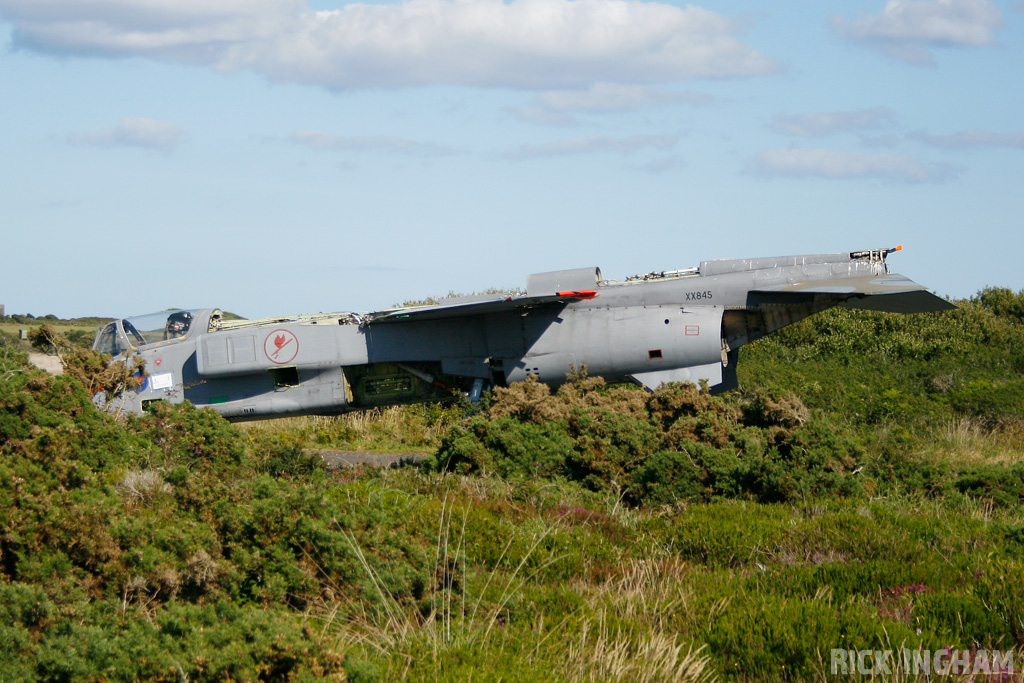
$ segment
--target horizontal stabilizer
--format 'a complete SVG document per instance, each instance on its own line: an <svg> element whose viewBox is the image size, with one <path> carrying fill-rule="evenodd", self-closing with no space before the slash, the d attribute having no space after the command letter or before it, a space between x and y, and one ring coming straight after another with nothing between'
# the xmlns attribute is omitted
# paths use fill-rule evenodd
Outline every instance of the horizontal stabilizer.
<svg viewBox="0 0 1024 683"><path fill-rule="evenodd" d="M954 304L925 290L920 291L895 293L878 296L868 296L846 300L840 306L859 309L898 313L940 312L957 308Z"/></svg>
<svg viewBox="0 0 1024 683"><path fill-rule="evenodd" d="M936 295L929 292L926 288L899 274L832 279L763 286L750 291L750 304L786 303L813 298L834 298L840 306L869 310L904 313L935 312L956 309L955 305Z"/></svg>

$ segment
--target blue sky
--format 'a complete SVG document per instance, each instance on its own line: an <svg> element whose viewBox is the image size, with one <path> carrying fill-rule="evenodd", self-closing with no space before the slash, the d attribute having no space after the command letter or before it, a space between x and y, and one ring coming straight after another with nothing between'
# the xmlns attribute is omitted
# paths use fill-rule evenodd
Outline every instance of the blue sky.
<svg viewBox="0 0 1024 683"><path fill-rule="evenodd" d="M674 3L628 0L423 0L361 3L294 0L0 0L0 214L3 226L0 300L10 312L61 315L129 315L171 307L218 306L250 317L303 312L380 309L410 298L524 285L528 273L596 265L609 277L692 266L704 259L845 251L905 244L889 266L942 294L966 298L987 285L1024 289L1024 1L911 0Z"/></svg>

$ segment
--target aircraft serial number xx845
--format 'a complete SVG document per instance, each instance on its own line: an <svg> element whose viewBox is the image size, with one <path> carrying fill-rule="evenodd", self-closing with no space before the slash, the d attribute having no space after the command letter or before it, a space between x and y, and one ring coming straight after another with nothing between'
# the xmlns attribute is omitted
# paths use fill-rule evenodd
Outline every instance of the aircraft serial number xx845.
<svg viewBox="0 0 1024 683"><path fill-rule="evenodd" d="M369 314L335 313L252 320L225 320L218 309L170 311L116 321L99 329L93 347L126 362L139 355L145 362L144 385L107 402L109 408L141 412L150 401L189 402L216 409L228 419L241 420L305 414L336 414L375 406L444 399L462 392L475 399L483 389L533 377L556 386L572 368L584 367L611 382L632 381L653 389L666 382L687 381L722 388L735 387L739 347L817 312L836 306L909 313L947 310L954 306L906 278L888 272L886 256L898 248L845 253L704 261L698 268L645 274L622 281L605 281L596 267L531 275L524 295L452 298L434 305L386 310Z"/></svg>

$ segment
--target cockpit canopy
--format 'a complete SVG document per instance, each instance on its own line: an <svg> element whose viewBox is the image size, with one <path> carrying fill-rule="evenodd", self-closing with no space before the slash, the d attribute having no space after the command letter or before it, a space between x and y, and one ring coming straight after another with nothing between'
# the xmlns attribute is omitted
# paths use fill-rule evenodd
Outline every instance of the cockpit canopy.
<svg viewBox="0 0 1024 683"><path fill-rule="evenodd" d="M187 338L198 329L204 332L219 329L222 313L217 309L176 309L149 314L131 317L112 322L99 329L93 345L94 350L113 355L117 355L140 347Z"/></svg>

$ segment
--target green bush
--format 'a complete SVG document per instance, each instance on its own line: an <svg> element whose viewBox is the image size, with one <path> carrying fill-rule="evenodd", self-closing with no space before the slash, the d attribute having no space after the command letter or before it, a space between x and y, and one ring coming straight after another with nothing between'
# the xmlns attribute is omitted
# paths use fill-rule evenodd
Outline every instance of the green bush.
<svg viewBox="0 0 1024 683"><path fill-rule="evenodd" d="M697 463L696 459L687 452L663 450L656 453L635 471L632 477L632 488L634 497L651 505L673 504L677 501L698 501L706 498L704 483L707 474Z"/></svg>
<svg viewBox="0 0 1024 683"><path fill-rule="evenodd" d="M1024 377L1015 380L997 382L984 379L978 379L950 393L948 400L955 410L963 414L980 419L987 427L993 428L1024 424Z"/></svg>
<svg viewBox="0 0 1024 683"><path fill-rule="evenodd" d="M128 428L154 444L164 456L161 465L168 468L178 465L194 468L216 468L241 464L245 453L244 443L238 430L211 408L197 408L187 400L174 405L164 401L153 401L148 408L148 414L140 418L130 417Z"/></svg>
<svg viewBox="0 0 1024 683"><path fill-rule="evenodd" d="M1011 466L993 465L981 466L960 472L950 484L953 489L968 496L989 500L1002 507L1015 507L1024 502L1024 463L1017 463Z"/></svg>
<svg viewBox="0 0 1024 683"><path fill-rule="evenodd" d="M466 428L456 428L443 441L436 455L438 465L445 469L461 473L493 473L502 476L542 477L563 476L567 473L567 462L571 456L573 443L567 432L567 425L562 421L539 424L520 422L511 417L500 417L493 420L479 417L472 420Z"/></svg>
<svg viewBox="0 0 1024 683"><path fill-rule="evenodd" d="M680 500L709 500L720 496L779 501L825 494L855 495L861 485L844 474L861 460L856 445L816 418L795 395L775 396L760 392L714 396L691 385L668 385L649 395L631 393L629 401L606 401L604 385L584 376L571 381L553 395L536 382L496 395L488 413L475 416L465 426L452 430L426 467L462 473L492 473L504 477L560 477L592 490L622 492L632 504L660 505Z"/></svg>
<svg viewBox="0 0 1024 683"><path fill-rule="evenodd" d="M509 387L469 416L454 408L419 407L336 420L283 421L241 431L207 409L159 404L145 417L116 419L96 410L80 379L38 374L0 340L0 678L24 680L319 680L433 680L487 674L501 679L641 677L634 665L649 644L662 655L703 647L707 673L723 680L818 680L829 648L1024 646L1024 527L1018 398L1024 363L1016 294L986 291L949 316L899 316L836 310L744 349L740 391L717 396L680 384L654 392L610 385L581 373L554 393L535 381ZM444 443L423 468L326 470L307 447L340 443L358 432L361 445Z"/></svg>

